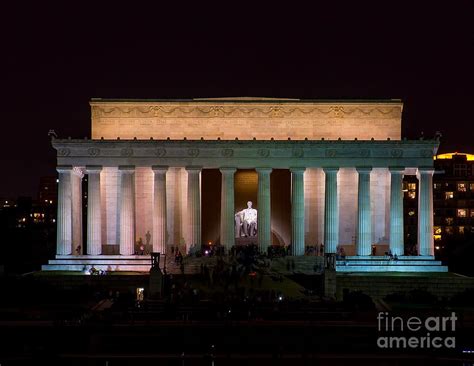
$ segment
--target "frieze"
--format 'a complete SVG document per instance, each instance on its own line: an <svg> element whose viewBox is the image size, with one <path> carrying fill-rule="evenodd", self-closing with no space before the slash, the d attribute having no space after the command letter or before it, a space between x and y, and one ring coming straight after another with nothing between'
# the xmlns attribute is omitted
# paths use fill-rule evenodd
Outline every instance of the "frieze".
<svg viewBox="0 0 474 366"><path fill-rule="evenodd" d="M257 154L261 157L267 157L271 154L270 153L269 149L258 149Z"/></svg>
<svg viewBox="0 0 474 366"><path fill-rule="evenodd" d="M162 148L156 148L154 151L155 155L158 157L164 157L166 154L166 149Z"/></svg>
<svg viewBox="0 0 474 366"><path fill-rule="evenodd" d="M365 118L372 116L382 118L395 117L399 117L401 111L400 106L395 105L391 106L335 105L327 105L323 106L313 105L285 105L281 106L269 105L252 105L248 106L240 105L146 105L140 106L92 105L92 116L95 118L109 118L122 117L129 118L136 117L140 118L147 117L176 117L180 118L219 117L224 117L228 118L237 117L252 117L273 118L294 117L298 118L303 117L326 117L338 119L348 116Z"/></svg>
<svg viewBox="0 0 474 366"><path fill-rule="evenodd" d="M401 149L392 149L390 154L391 154L392 157L398 158L403 156L403 150Z"/></svg>
<svg viewBox="0 0 474 366"><path fill-rule="evenodd" d="M98 156L100 153L100 149L96 148L89 148L87 151L90 156Z"/></svg>
<svg viewBox="0 0 474 366"><path fill-rule="evenodd" d="M424 149L420 151L420 156L423 157L432 157L433 155L433 151L428 149Z"/></svg>
<svg viewBox="0 0 474 366"><path fill-rule="evenodd" d="M57 155L60 156L69 156L71 152L69 148L61 148L57 150L59 151L58 152Z"/></svg>
<svg viewBox="0 0 474 366"><path fill-rule="evenodd" d="M195 148L191 148L187 150L187 152L188 156L192 157L196 157L199 156L200 151L198 150L200 149Z"/></svg>
<svg viewBox="0 0 474 366"><path fill-rule="evenodd" d="M300 158L304 156L304 152L302 148L294 148L292 152L292 156L295 157Z"/></svg>
<svg viewBox="0 0 474 366"><path fill-rule="evenodd" d="M223 149L221 152L222 156L225 157L232 157L234 153L234 150L232 149Z"/></svg>
<svg viewBox="0 0 474 366"><path fill-rule="evenodd" d="M123 148L121 151L121 156L123 156L128 157L133 155L133 149L131 148Z"/></svg>

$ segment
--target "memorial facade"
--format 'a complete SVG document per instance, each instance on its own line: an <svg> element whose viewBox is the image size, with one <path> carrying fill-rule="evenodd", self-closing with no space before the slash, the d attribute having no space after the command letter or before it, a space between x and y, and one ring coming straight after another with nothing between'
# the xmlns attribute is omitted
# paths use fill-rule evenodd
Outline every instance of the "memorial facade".
<svg viewBox="0 0 474 366"><path fill-rule="evenodd" d="M404 259L402 181L404 174L416 175L419 181L418 260L434 261L433 232L433 158L439 145L437 140L407 140L401 138L402 103L398 100L376 101L316 101L262 98L217 98L178 101L160 100L111 100L95 99L91 101L92 139L52 139L52 145L56 149L59 179L57 233L57 258L43 268L52 270L63 264L76 271L80 264L104 265L111 259L116 260L115 270L130 270L129 262L137 256L136 243L148 244L152 251L166 254L171 246L179 246L187 252L199 251L208 238L203 238L203 211L217 206L218 218L211 223L216 229L212 244L222 244L228 251L239 239L239 235L252 237L262 252L273 244L289 245L292 255L303 256L307 246L323 247L325 255L332 255L343 247L350 258L370 261L387 251ZM240 171L256 175L255 200L245 196L241 208L236 200L236 176ZM203 202L203 173L213 170L219 178L217 205ZM288 191L280 190L277 197L272 197L272 188L281 186L275 179L277 171L285 171L289 178ZM82 183L87 176L87 208L82 205ZM271 203L280 197L289 201L288 210ZM278 217L288 217L288 226L284 224ZM82 210L87 210L84 222ZM84 224L87 229L83 239Z"/></svg>

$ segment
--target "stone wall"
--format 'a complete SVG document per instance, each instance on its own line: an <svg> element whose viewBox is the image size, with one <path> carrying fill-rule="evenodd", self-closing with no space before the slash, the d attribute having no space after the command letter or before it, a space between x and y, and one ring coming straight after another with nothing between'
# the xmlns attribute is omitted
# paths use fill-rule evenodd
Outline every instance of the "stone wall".
<svg viewBox="0 0 474 366"><path fill-rule="evenodd" d="M197 101L121 101L95 100L91 101L92 115L92 139L117 139L117 137L124 139L150 139L184 139L214 139L232 140L236 138L243 140L268 140L272 137L277 140L285 140L289 138L296 140L317 140L321 138L351 140L355 138L362 140L385 140L389 138L393 140L401 140L401 123L402 103L398 101L362 102L352 102L284 101L268 101L255 99L248 101L221 101L217 100Z"/></svg>

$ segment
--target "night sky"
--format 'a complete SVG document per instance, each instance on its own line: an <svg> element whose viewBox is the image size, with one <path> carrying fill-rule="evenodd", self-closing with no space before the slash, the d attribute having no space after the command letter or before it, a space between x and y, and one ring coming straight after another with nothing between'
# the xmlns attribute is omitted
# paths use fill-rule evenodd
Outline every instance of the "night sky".
<svg viewBox="0 0 474 366"><path fill-rule="evenodd" d="M175 7L151 7L132 2L125 8L112 1L106 5L89 4L81 8L54 6L41 2L31 5L21 2L16 5L2 5L0 26L1 36L0 80L2 109L1 120L3 135L1 146L2 168L0 196L36 195L40 175L55 175L55 155L47 135L49 129L54 129L61 138L90 136L90 112L88 102L91 97L114 98L181 98L232 96L256 96L316 99L346 98L359 99L399 98L404 101L403 136L417 139L423 130L425 137L432 137L437 129L443 133L441 150L474 151L474 137L472 112L474 95L474 6L472 1L428 2L351 2L305 8L288 1L282 8L275 3L265 8L243 3L220 3L214 7L204 7L202 1L193 6L177 1Z"/></svg>

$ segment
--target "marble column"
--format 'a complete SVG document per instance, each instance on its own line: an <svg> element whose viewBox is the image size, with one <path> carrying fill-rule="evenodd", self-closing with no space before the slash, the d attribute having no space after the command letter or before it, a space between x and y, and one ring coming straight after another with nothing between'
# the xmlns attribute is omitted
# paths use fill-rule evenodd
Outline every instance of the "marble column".
<svg viewBox="0 0 474 366"><path fill-rule="evenodd" d="M120 246L120 255L133 255L135 252L135 197L134 180L135 166L119 166L120 178L119 208L120 238L119 242Z"/></svg>
<svg viewBox="0 0 474 366"><path fill-rule="evenodd" d="M86 166L86 172L88 175L88 194L87 217L87 255L100 255L102 250L102 236L101 201L101 181L100 177L102 168L101 166Z"/></svg>
<svg viewBox="0 0 474 366"><path fill-rule="evenodd" d="M187 250L193 252L201 250L201 203L200 180L201 167L186 167L188 177L187 198L187 211L188 217L189 239L190 248Z"/></svg>
<svg viewBox="0 0 474 366"><path fill-rule="evenodd" d="M292 255L296 255L300 256L305 254L305 237L304 202L304 174L305 168L291 168L292 185L291 190L292 193L291 198L292 240Z"/></svg>
<svg viewBox="0 0 474 366"><path fill-rule="evenodd" d="M72 166L57 166L58 178L58 199L57 222L57 255L71 255L72 251L72 195L71 182Z"/></svg>
<svg viewBox="0 0 474 366"><path fill-rule="evenodd" d="M403 175L405 168L401 167L390 167L389 169L391 177L390 194L390 249L393 255L398 255L396 256L404 255L404 227L403 204Z"/></svg>
<svg viewBox="0 0 474 366"><path fill-rule="evenodd" d="M371 209L370 186L370 176L372 168L370 167L357 167L356 169L358 173L358 216L357 233L356 252L358 256L368 256L371 254L372 224Z"/></svg>
<svg viewBox="0 0 474 366"><path fill-rule="evenodd" d="M237 169L233 168L221 168L220 171L222 175L221 192L221 214L220 231L221 245L223 245L228 252L235 243L235 239L234 200L234 175Z"/></svg>
<svg viewBox="0 0 474 366"><path fill-rule="evenodd" d="M71 179L72 199L72 255L83 255L83 238L82 215L82 180L84 176L82 169L78 167L74 167L72 171Z"/></svg>
<svg viewBox="0 0 474 366"><path fill-rule="evenodd" d="M166 212L167 214L166 189L166 175L168 170L168 166L151 166L154 173L153 220L152 218L153 226L153 231L152 235L153 249L154 252L166 253L166 241L167 219Z"/></svg>
<svg viewBox="0 0 474 366"><path fill-rule="evenodd" d="M334 254L336 251L339 239L339 210L337 188L337 175L340 168L324 168L325 176L325 197L324 220L324 248L325 254Z"/></svg>
<svg viewBox="0 0 474 366"><path fill-rule="evenodd" d="M271 207L270 184L270 175L273 169L269 168L260 168L256 169L258 174L258 198L257 196L258 204L257 231L258 244L261 252L266 252L272 243L271 230Z"/></svg>
<svg viewBox="0 0 474 366"><path fill-rule="evenodd" d="M418 210L418 237L419 255L424 256L434 256L433 221L433 177L434 169L431 167L419 167L418 170L419 187Z"/></svg>

